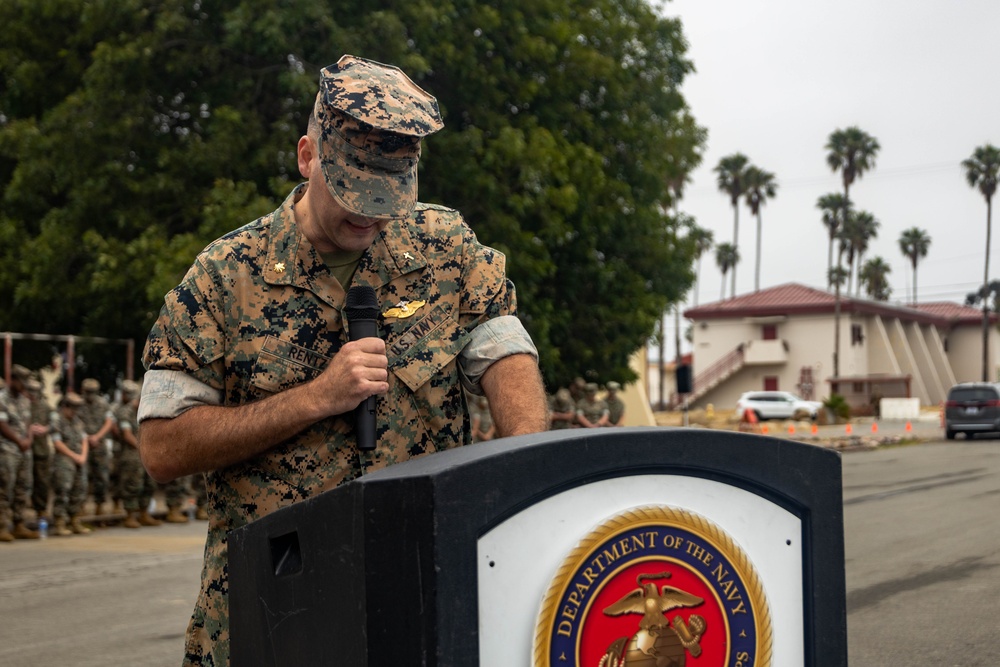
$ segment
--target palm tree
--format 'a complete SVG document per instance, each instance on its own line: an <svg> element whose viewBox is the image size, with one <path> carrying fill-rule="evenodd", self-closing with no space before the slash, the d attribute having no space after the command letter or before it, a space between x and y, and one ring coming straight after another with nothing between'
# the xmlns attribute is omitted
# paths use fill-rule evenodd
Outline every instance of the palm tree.
<svg viewBox="0 0 1000 667"><path fill-rule="evenodd" d="M722 273L722 291L719 299L725 299L725 281L726 275L730 269L734 269L739 260L739 253L737 248L732 244L727 243L717 244L715 256L717 264ZM731 296L736 296L734 291Z"/></svg>
<svg viewBox="0 0 1000 667"><path fill-rule="evenodd" d="M853 283L852 279L856 268L859 273L864 255L867 251L871 240L877 238L880 222L870 213L866 211L860 211L854 214L849 214L849 223L844 232L848 245L848 289L849 293ZM859 279L856 294L860 294L860 281Z"/></svg>
<svg viewBox="0 0 1000 667"><path fill-rule="evenodd" d="M850 204L849 189L855 180L862 177L864 173L874 167L875 158L880 148L877 140L856 126L834 131L829 137L827 145L827 163L834 172L841 171L844 188L844 215L842 219L846 219ZM833 359L833 377L839 377L840 322L841 301L840 294L840 281L835 284L835 335Z"/></svg>
<svg viewBox="0 0 1000 667"><path fill-rule="evenodd" d="M701 261L702 256L712 248L714 239L712 231L696 226L692 227L688 235L694 241L695 247L696 271L695 282L693 290L693 306L697 307L698 303L698 292L697 290L699 282Z"/></svg>
<svg viewBox="0 0 1000 667"><path fill-rule="evenodd" d="M966 179L970 186L978 189L987 201L987 228L983 290L988 292L989 278L989 252L991 240L991 200L997 188L998 178L1000 174L1000 150L988 143L975 149L972 157L963 161L962 165L966 171ZM984 298L982 332L983 339L982 366L982 379L985 383L988 379L988 356L989 332L988 299Z"/></svg>
<svg viewBox="0 0 1000 667"><path fill-rule="evenodd" d="M752 214L756 216L757 220L756 262L755 275L755 291L759 291L761 254L761 243L762 227L760 209L767 201L775 197L778 185L774 174L752 165L746 169L744 176L745 188L745 201Z"/></svg>
<svg viewBox="0 0 1000 667"><path fill-rule="evenodd" d="M740 152L721 158L714 170L717 175L717 184L720 191L729 195L731 204L734 210L734 227L732 247L738 251L738 206L739 198L745 193L745 175L749 162L748 158ZM734 297L736 292L736 276L735 263L729 268L733 268L731 291ZM739 259L737 251L736 256L738 263Z"/></svg>
<svg viewBox="0 0 1000 667"><path fill-rule="evenodd" d="M917 304L917 268L919 260L927 255L931 239L925 231L916 227L912 227L903 231L898 241L899 247L902 253L910 260L913 272L913 286L911 304Z"/></svg>
<svg viewBox="0 0 1000 667"><path fill-rule="evenodd" d="M820 197L816 205L822 212L822 221L828 232L829 243L828 248L828 265L827 270L828 286L833 286L829 279L833 265L832 261L834 244L844 224L844 213L850 211L850 204L841 193L831 193Z"/></svg>
<svg viewBox="0 0 1000 667"><path fill-rule="evenodd" d="M880 257L876 256L866 262L859 271L858 277L859 285L863 285L869 298L879 301L888 301L891 294L891 289L888 282L888 275L891 271L891 267Z"/></svg>

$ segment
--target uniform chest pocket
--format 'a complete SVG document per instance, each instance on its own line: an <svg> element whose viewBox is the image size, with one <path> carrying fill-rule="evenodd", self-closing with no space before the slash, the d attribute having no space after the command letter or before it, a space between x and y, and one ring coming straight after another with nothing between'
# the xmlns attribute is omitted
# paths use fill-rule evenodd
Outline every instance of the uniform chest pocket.
<svg viewBox="0 0 1000 667"><path fill-rule="evenodd" d="M438 305L428 314L392 340L388 342L388 350L390 358L389 369L414 393L442 369L455 359L467 343L471 335L451 316L452 309L443 305Z"/></svg>
<svg viewBox="0 0 1000 667"><path fill-rule="evenodd" d="M251 379L252 390L259 395L278 393L287 389L315 378L329 362L331 358L303 347L273 336L268 336L256 360Z"/></svg>

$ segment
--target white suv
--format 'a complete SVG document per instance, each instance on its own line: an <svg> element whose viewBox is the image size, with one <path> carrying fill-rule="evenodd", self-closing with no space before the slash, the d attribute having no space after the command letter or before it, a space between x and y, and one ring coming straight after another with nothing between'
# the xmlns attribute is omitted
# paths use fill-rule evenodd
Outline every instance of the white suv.
<svg viewBox="0 0 1000 667"><path fill-rule="evenodd" d="M806 412L810 419L815 419L822 406L821 402L804 400L792 393L780 391L757 391L743 393L736 404L737 414L742 416L748 408L756 414L758 420L777 419L790 419L800 412Z"/></svg>

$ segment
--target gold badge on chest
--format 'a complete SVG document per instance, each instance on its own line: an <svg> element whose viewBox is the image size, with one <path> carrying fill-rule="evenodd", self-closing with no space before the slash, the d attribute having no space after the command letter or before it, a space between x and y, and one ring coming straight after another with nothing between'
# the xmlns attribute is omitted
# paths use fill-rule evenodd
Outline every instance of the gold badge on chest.
<svg viewBox="0 0 1000 667"><path fill-rule="evenodd" d="M403 299L394 307L390 308L383 313L384 317L389 318L394 318L403 319L411 317L421 308L426 304L426 301L410 301Z"/></svg>

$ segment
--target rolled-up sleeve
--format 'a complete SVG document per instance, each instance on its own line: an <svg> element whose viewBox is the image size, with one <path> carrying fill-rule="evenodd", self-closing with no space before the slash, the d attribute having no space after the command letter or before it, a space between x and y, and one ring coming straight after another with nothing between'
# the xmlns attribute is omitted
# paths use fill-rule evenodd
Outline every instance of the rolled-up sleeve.
<svg viewBox="0 0 1000 667"><path fill-rule="evenodd" d="M489 366L498 360L514 354L530 354L537 362L538 355L537 349L523 325L516 316L508 315L486 320L473 329L471 339L459 355L462 385L470 392L476 395L482 395L481 380Z"/></svg>
<svg viewBox="0 0 1000 667"><path fill-rule="evenodd" d="M194 407L202 405L222 405L222 392L181 371L171 370L149 370L144 377L138 413L139 422L152 418L173 418Z"/></svg>

